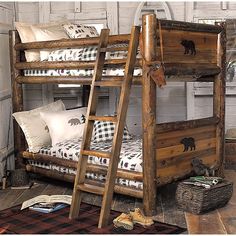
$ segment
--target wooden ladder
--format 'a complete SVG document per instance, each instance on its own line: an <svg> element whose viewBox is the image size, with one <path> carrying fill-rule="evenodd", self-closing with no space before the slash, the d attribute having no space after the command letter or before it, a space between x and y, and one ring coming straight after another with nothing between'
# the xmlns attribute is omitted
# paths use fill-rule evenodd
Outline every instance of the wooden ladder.
<svg viewBox="0 0 236 236"><path fill-rule="evenodd" d="M69 217L71 219L78 217L81 201L82 192L88 192L104 196L103 197L98 227L105 227L108 223L111 205L114 189L117 170L118 168L119 158L122 142L126 116L129 101L129 97L131 88L135 62L136 60L136 56L139 40L140 27L134 26L132 30L129 43L127 59L125 67L124 78L120 83L108 83L102 80L102 73L104 65L108 42L109 34L109 29L102 29L95 64L94 72L89 99L88 106L87 116L84 129L84 133L79 158L75 180ZM98 97L98 90L100 86L120 86L121 90L119 102L116 116L96 116L96 109ZM92 137L93 127L95 120L104 121L110 121L115 123L115 128L111 151L109 152L90 150L90 145ZM109 158L109 163L107 171L105 186L103 187L85 183L86 168L89 155L98 157Z"/></svg>

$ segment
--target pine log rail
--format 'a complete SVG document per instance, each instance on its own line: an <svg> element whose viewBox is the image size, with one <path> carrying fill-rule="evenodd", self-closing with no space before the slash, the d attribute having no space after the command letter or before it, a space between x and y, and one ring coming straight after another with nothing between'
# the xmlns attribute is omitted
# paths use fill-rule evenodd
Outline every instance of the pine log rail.
<svg viewBox="0 0 236 236"><path fill-rule="evenodd" d="M41 162L45 162L45 163L58 165L69 168L73 168L76 169L77 165L77 161L67 160L58 158L48 155L24 151L20 153L20 155L21 157L27 159ZM142 173L136 172L130 172L132 171L118 169L117 173L117 177L119 178L123 178L136 181L142 181L143 177L142 178ZM94 172L100 174L106 174L107 170L107 168L103 166L100 166L92 164L88 164L88 169L87 167L88 172Z"/></svg>
<svg viewBox="0 0 236 236"><path fill-rule="evenodd" d="M158 133L158 134L167 132L180 130L191 129L204 126L212 125L216 125L219 123L220 119L217 117L211 117L207 118L203 118L194 120L182 121L165 123L156 125L156 133Z"/></svg>
<svg viewBox="0 0 236 236"><path fill-rule="evenodd" d="M15 50L19 50L36 49L43 49L62 48L66 48L70 47L71 48L76 47L93 46L97 46L99 41L99 37L90 37L92 38L80 39L67 39L48 41L39 42L23 43L19 43L15 44L14 48ZM130 38L130 34L125 34L121 35L113 35L109 36L108 43L109 45L122 43L126 43L128 42Z"/></svg>
<svg viewBox="0 0 236 236"><path fill-rule="evenodd" d="M53 177L55 179L62 180L73 183L74 181L75 175L71 174L61 173L59 172L38 167L27 164L26 166L26 170L30 172L32 172L40 174L46 177L52 178ZM143 198L143 191L141 190L123 186L119 185L115 185L114 192L121 194L127 195L138 198ZM105 186L99 181L86 180L86 182L84 183L92 184L96 186Z"/></svg>

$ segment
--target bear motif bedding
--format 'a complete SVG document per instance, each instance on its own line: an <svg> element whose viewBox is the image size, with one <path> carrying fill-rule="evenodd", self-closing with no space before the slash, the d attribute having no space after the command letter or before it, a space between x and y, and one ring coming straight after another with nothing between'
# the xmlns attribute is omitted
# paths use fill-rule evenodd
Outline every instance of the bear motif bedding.
<svg viewBox="0 0 236 236"><path fill-rule="evenodd" d="M123 141L121 150L119 164L117 168L136 172L142 172L142 140L140 137L136 137L131 140ZM46 147L40 149L39 153L41 154L50 155L59 158L71 160L78 161L79 152L80 152L81 141L73 140L64 142L58 143L54 146L50 146ZM77 174L75 169L63 167L51 164L47 164L29 160L29 164L39 167L44 168L51 170L55 170L63 173L72 174ZM139 181L129 180L121 178L117 178L115 183L125 186L141 189L143 188L143 184ZM110 151L111 149L111 142L101 142L99 143L91 142L91 150ZM108 166L110 160L102 157L88 156L88 163L97 165ZM105 176L100 174L91 173L87 173L86 177L94 180L105 181Z"/></svg>
<svg viewBox="0 0 236 236"><path fill-rule="evenodd" d="M64 49L60 49L50 52L48 57L46 61L95 61L97 53L97 46L92 46L90 47L80 48ZM93 74L93 69L51 69L39 70L33 69L24 70L24 75L27 76L76 76L87 77L85 76L91 77ZM124 76L124 68L105 68L103 71L103 76ZM116 51L112 52L106 52L106 59L122 59L127 58L127 51ZM137 76L142 74L142 70L139 68L134 69L134 75ZM114 45L117 47L123 47L128 45L121 44L119 45Z"/></svg>

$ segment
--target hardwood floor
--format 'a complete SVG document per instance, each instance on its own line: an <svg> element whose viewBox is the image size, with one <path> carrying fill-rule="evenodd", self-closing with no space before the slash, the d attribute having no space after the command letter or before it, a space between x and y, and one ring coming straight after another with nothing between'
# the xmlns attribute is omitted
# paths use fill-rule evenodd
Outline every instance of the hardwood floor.
<svg viewBox="0 0 236 236"><path fill-rule="evenodd" d="M158 214L153 218L156 220L167 223L177 225L188 229L185 233L194 234L236 234L236 184L234 187L234 191L233 196L228 204L224 207L202 215L196 215L185 212L178 208L175 201L175 193L177 184L173 183L162 187L158 189L158 196L157 194L158 202L157 210ZM1 210L20 204L24 201L42 194L65 194L72 195L72 185L67 183L56 181L42 179L36 181L32 188L27 190L13 190L9 188L0 191L0 210ZM112 204L112 209L122 212L127 212L134 209L136 206L142 208L142 201L134 198L120 195L115 195ZM91 203L95 205L101 205L101 197L91 194L87 194L84 198L84 202ZM232 170L226 170L225 173L226 178L236 183L236 171Z"/></svg>

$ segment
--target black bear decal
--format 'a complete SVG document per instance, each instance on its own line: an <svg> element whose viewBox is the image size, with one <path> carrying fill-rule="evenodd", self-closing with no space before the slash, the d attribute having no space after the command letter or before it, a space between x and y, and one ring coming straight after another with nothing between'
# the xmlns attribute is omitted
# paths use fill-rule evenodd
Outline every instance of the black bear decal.
<svg viewBox="0 0 236 236"><path fill-rule="evenodd" d="M182 47L183 45L185 50L184 53L185 54L196 55L195 43L191 40L182 40L181 43Z"/></svg>
<svg viewBox="0 0 236 236"><path fill-rule="evenodd" d="M73 118L68 121L68 122L71 126L81 124L80 120L77 118Z"/></svg>
<svg viewBox="0 0 236 236"><path fill-rule="evenodd" d="M179 142L184 145L184 149L183 152L185 152L189 150L190 148L191 152L193 149L194 151L196 147L195 146L195 142L194 138L190 137L185 137L187 138L184 138Z"/></svg>

